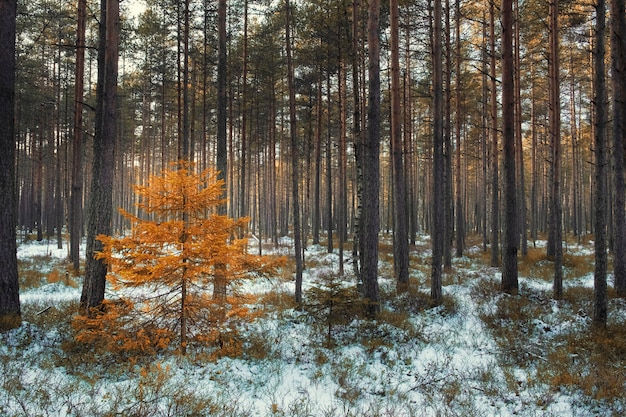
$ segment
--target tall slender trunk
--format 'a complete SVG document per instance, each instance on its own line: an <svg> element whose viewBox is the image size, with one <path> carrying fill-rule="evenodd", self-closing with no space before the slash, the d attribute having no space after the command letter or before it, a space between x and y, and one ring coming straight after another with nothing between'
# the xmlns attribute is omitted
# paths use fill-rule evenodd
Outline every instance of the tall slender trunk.
<svg viewBox="0 0 626 417"><path fill-rule="evenodd" d="M353 137L356 171L356 204L353 234L353 241L352 254L353 268L357 278L357 286L362 286L361 268L362 264L360 258L362 254L361 247L361 233L362 203L363 167L362 163L363 153L363 132L361 128L361 110L359 70L359 31L358 27L359 5L359 0L352 0L352 46L351 50L352 70L352 84L353 88L352 93L354 102L353 125Z"/></svg>
<svg viewBox="0 0 626 417"><path fill-rule="evenodd" d="M503 262L502 273L502 290L508 293L518 293L518 286L517 252L519 243L518 226L517 197L515 159L515 103L513 67L513 50L512 33L513 29L512 14L512 0L502 0L502 100L503 106L502 110L503 128L504 162L505 188L505 225Z"/></svg>
<svg viewBox="0 0 626 417"><path fill-rule="evenodd" d="M17 0L7 0L0 2L0 150L2 154L0 161L0 193L3 197L0 202L0 330L18 327L21 323L21 312L19 294L19 283L16 250L16 213L15 150L15 52Z"/></svg>
<svg viewBox="0 0 626 417"><path fill-rule="evenodd" d="M522 137L522 115L521 82L520 33L519 4L519 0L515 0L514 3L514 91L515 99L515 134L517 162L517 168L519 177L518 194L519 222L519 226L518 230L521 236L521 250L522 256L527 256L527 223L526 202L524 157Z"/></svg>
<svg viewBox="0 0 626 417"><path fill-rule="evenodd" d="M445 0L445 69L444 92L445 96L444 113L444 219L444 245L443 250L444 266L448 271L452 265L452 252L451 247L454 234L452 179L452 144L451 105L452 93L451 74L452 70L451 47L450 10L450 0Z"/></svg>
<svg viewBox="0 0 626 417"><path fill-rule="evenodd" d="M289 101L290 139L292 175L293 222L294 244L294 251L296 266L296 277L295 300L299 305L302 301L302 279L303 267L300 230L299 187L299 153L296 128L296 109L295 88L291 46L291 8L289 0L285 0L286 23L285 28L285 36L287 67L287 74Z"/></svg>
<svg viewBox="0 0 626 417"><path fill-rule="evenodd" d="M559 9L558 0L550 0L550 13L549 37L550 51L549 68L550 82L550 129L552 158L551 171L551 217L550 215L548 250L552 250L554 258L554 273L553 290L555 299L561 299L563 290L562 251L562 218L561 195L561 166L560 121L560 92L559 59ZM552 242L549 241L552 236Z"/></svg>
<svg viewBox="0 0 626 417"><path fill-rule="evenodd" d="M376 316L380 308L379 304L380 298L378 280L378 237L380 224L379 211L379 198L380 176L379 158L380 144L380 36L379 32L380 0L370 0L368 14L368 32L369 64L368 68L369 80L367 131L363 149L363 166L368 168L363 172L363 222L362 249L363 253L362 276L364 284L364 294L368 304L368 313L370 317Z"/></svg>
<svg viewBox="0 0 626 417"><path fill-rule="evenodd" d="M340 118L339 149L339 159L338 166L339 170L338 225L337 231L339 243L339 271L342 275L344 271L344 244L346 236L347 212L347 186L346 139L347 107L345 70L342 56L340 51L339 69L338 72L338 88L340 108L339 110Z"/></svg>
<svg viewBox="0 0 626 417"><path fill-rule="evenodd" d="M218 0L218 56L217 79L217 138L216 167L218 171L218 180L223 180L226 184L227 178L227 93L227 41L226 24L227 0ZM223 303L226 298L227 284L225 273L225 265L221 264L217 264L215 268L213 299ZM217 207L218 215L227 215L227 204L225 201ZM221 198L225 199L228 187L228 183L223 189L223 193ZM186 3L190 0L185 0Z"/></svg>
<svg viewBox="0 0 626 417"><path fill-rule="evenodd" d="M320 210L321 204L320 200L321 186L321 138L322 116L322 71L320 66L317 86L316 122L315 139L315 146L314 153L315 163L313 209L312 229L313 234L312 238L313 244L320 244L321 214Z"/></svg>
<svg viewBox="0 0 626 417"><path fill-rule="evenodd" d="M326 76L327 96L327 126L326 149L325 159L326 161L326 213L327 239L327 252L332 254L334 245L333 242L333 226L334 222L333 215L333 178L334 178L332 165L333 161L332 154L332 131L331 127L332 123L332 108L330 71L327 70ZM330 56L328 56L328 67L330 67Z"/></svg>
<svg viewBox="0 0 626 417"><path fill-rule="evenodd" d="M491 266L500 266L499 241L499 230L500 226L499 217L500 208L499 199L499 159L498 136L497 103L496 51L495 50L495 9L494 4L495 0L490 0L490 70L491 84L490 95L491 121L492 149L491 153L492 173L491 226Z"/></svg>
<svg viewBox="0 0 626 417"><path fill-rule="evenodd" d="M400 95L400 71L399 48L399 13L398 0L390 0L391 18L391 138L391 144L393 167L394 200L393 204L394 212L394 264L398 290L405 291L409 283L409 273L408 238L406 204L406 180L403 161L402 126Z"/></svg>
<svg viewBox="0 0 626 417"><path fill-rule="evenodd" d="M624 136L626 132L626 34L625 0L612 0L610 8L611 16L611 61L613 96L613 127L612 131L613 143L614 173L614 187L615 191L614 212L614 265L615 287L619 296L626 297L626 184L624 172Z"/></svg>
<svg viewBox="0 0 626 417"><path fill-rule="evenodd" d="M103 249L103 245L96 237L101 234L110 235L112 228L112 196L114 172L117 125L116 104L119 46L119 0L102 0L100 25L98 59L98 74L96 120L93 156L94 154L87 240L86 265L85 278L81 298L81 306L87 310L100 306L104 299L107 267L103 260L95 259L95 254Z"/></svg>
<svg viewBox="0 0 626 417"><path fill-rule="evenodd" d="M444 138L443 126L444 118L443 99L442 44L441 26L442 10L441 0L435 0L433 18L433 48L432 52L433 64L433 113L434 118L433 147L433 168L432 203L432 233L431 290L431 299L436 303L440 303L442 299L442 267L444 239L444 212L443 208L444 200Z"/></svg>
<svg viewBox="0 0 626 417"><path fill-rule="evenodd" d="M248 0L244 0L244 10L243 47L242 58L243 62L241 107L242 117L241 135L240 139L241 143L241 158L239 204L239 211L238 216L243 217L247 216L246 197L247 189L246 191L247 149L247 102L248 98L247 89L248 57Z"/></svg>
<svg viewBox="0 0 626 417"><path fill-rule="evenodd" d="M461 125L462 121L461 72L461 46L460 27L461 23L460 0L455 0L455 23L456 61L456 68L455 107L456 105L455 118L456 154L456 207L455 211L456 219L456 256L459 257L463 256L464 233L464 214L462 193L461 156Z"/></svg>
<svg viewBox="0 0 626 417"><path fill-rule="evenodd" d="M605 24L606 4L604 0L598 0L595 7L596 11L596 41L594 47L594 87L595 127L594 131L595 159L594 227L595 233L594 243L595 255L594 288L594 304L593 321L596 325L605 326L607 318L607 276L608 262L606 237L607 233L607 173L608 169L607 146L607 98L605 74Z"/></svg>

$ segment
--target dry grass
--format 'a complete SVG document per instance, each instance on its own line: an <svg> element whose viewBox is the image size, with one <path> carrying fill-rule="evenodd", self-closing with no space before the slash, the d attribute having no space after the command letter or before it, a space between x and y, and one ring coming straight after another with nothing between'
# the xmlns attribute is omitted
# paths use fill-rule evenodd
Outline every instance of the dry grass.
<svg viewBox="0 0 626 417"><path fill-rule="evenodd" d="M589 330L574 332L560 336L552 345L553 349L548 352L546 360L538 366L538 377L549 384L554 390L566 387L580 390L587 396L594 399L612 399L621 398L626 384L626 323L615 323L602 330Z"/></svg>

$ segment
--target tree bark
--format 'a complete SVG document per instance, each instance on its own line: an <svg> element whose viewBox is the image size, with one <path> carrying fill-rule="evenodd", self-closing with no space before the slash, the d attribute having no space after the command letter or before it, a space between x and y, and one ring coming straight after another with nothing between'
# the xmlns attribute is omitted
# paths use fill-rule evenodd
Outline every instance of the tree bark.
<svg viewBox="0 0 626 417"><path fill-rule="evenodd" d="M595 156L594 233L595 266L594 275L594 303L593 320L594 324L602 327L606 325L607 315L607 276L608 262L606 237L607 233L607 154L607 98L605 74L605 24L606 5L605 0L598 0L595 7L596 11L596 19L594 53L594 92L595 121L594 132Z"/></svg>
<svg viewBox="0 0 626 417"><path fill-rule="evenodd" d="M3 155L0 159L0 195L4 197L0 199L0 330L18 327L21 323L21 310L20 306L16 246L16 215L15 148L15 123L14 119L15 99L15 64L16 20L17 0L5 0L0 3L0 151Z"/></svg>
<svg viewBox="0 0 626 417"><path fill-rule="evenodd" d="M611 63L613 95L613 122L612 127L614 170L614 186L615 190L614 213L614 265L615 287L619 296L626 297L626 185L624 173L624 136L626 132L626 32L625 0L612 0L610 9L611 19Z"/></svg>
<svg viewBox="0 0 626 417"><path fill-rule="evenodd" d="M518 293L518 279L517 256L519 238L517 232L518 220L515 157L515 104L513 68L512 17L512 0L502 0L501 12L502 16L502 97L503 107L502 111L503 127L505 191L505 236L502 273L502 291L513 294Z"/></svg>
<svg viewBox="0 0 626 417"><path fill-rule="evenodd" d="M368 72L369 78L367 133L363 148L363 166L367 167L363 174L362 246L363 254L362 274L365 298L368 304L368 315L373 318L378 312L380 298L378 280L378 236L380 224L379 211L379 200L380 172L379 161L380 139L380 41L379 34L380 0L370 0L368 14L368 36L369 58Z"/></svg>
<svg viewBox="0 0 626 417"><path fill-rule="evenodd" d="M500 226L499 217L500 206L499 201L499 168L498 127L497 113L496 68L495 33L495 9L494 4L495 0L490 0L490 73L491 81L490 98L491 118L492 152L491 156L492 170L492 180L491 219L491 266L495 267L500 265L499 240L499 230Z"/></svg>
<svg viewBox="0 0 626 417"><path fill-rule="evenodd" d="M361 128L361 99L359 73L359 30L358 28L359 4L358 0L352 0L352 47L351 51L352 67L352 91L354 103L353 124L353 136L356 172L356 203L353 234L353 242L352 255L353 267L357 280L357 286L362 287L361 269L362 265L361 258L362 254L361 247L361 241L362 229L361 225L362 211L363 164L362 160L363 156L363 132Z"/></svg>
<svg viewBox="0 0 626 417"><path fill-rule="evenodd" d="M552 159L551 169L552 173L551 194L551 211L549 228L548 251L552 250L554 261L554 275L553 288L554 298L561 299L563 290L562 251L562 217L561 194L561 164L560 109L559 40L559 7L558 0L551 0L549 6L550 10L549 41L550 57L549 61L550 89L550 128ZM552 242L549 241L552 236Z"/></svg>
<svg viewBox="0 0 626 417"><path fill-rule="evenodd" d="M101 234L110 235L112 230L112 196L115 160L114 156L117 128L116 104L119 46L119 0L101 0L101 21L99 37L96 122L93 155L94 155L88 228L85 279L81 296L81 306L87 310L98 307L103 303L105 290L107 267L103 260L94 259L94 255L103 249L103 245L96 237Z"/></svg>
<svg viewBox="0 0 626 417"><path fill-rule="evenodd" d="M435 0L434 4L433 25L433 49L432 53L433 63L433 115L434 119L433 146L433 171L432 208L433 212L432 233L431 290L431 298L436 305L442 301L442 265L444 245L444 170L444 150L443 123L444 119L443 104L442 40L441 29L442 8L441 0Z"/></svg>
<svg viewBox="0 0 626 417"><path fill-rule="evenodd" d="M406 291L409 283L409 274L408 237L406 206L406 181L403 161L402 122L400 96L399 32L399 13L398 0L390 0L391 18L391 135L391 146L393 162L394 186L394 255L395 277L397 281L398 291Z"/></svg>
<svg viewBox="0 0 626 417"><path fill-rule="evenodd" d="M285 11L286 17L285 36L287 67L287 76L289 97L290 129L290 138L292 174L293 223L294 243L294 251L296 266L296 274L295 297L296 303L300 304L302 301L302 279L303 267L301 241L299 197L299 151L297 139L296 124L296 105L294 75L294 70L292 61L291 40L291 6L289 0L285 0Z"/></svg>
<svg viewBox="0 0 626 417"><path fill-rule="evenodd" d="M219 215L227 215L226 193L229 186L226 182L227 178L227 96L227 43L226 22L227 0L218 0L218 55L217 78L217 134L216 167L218 171L218 180L223 180L226 185L223 189L223 193L221 197L225 201L216 208ZM213 299L223 303L226 299L227 284L225 274L225 265L217 264L215 268ZM258 245L262 246L260 240Z"/></svg>
<svg viewBox="0 0 626 417"><path fill-rule="evenodd" d="M246 187L247 153L247 108L248 92L247 88L248 60L248 0L244 0L243 47L242 58L243 62L242 79L242 89L241 106L242 118L241 135L240 139L241 143L241 164L240 175L239 206L239 217L245 217L247 213L246 197L247 191Z"/></svg>
<svg viewBox="0 0 626 417"><path fill-rule="evenodd" d="M456 207L455 211L456 219L456 251L455 255L459 257L463 256L464 236L464 213L462 193L461 156L461 125L462 119L461 74L461 44L460 27L461 23L460 0L455 0L455 23L456 59L456 75L455 102L456 110L455 121L456 151Z"/></svg>
<svg viewBox="0 0 626 417"><path fill-rule="evenodd" d="M452 176L452 138L451 109L452 89L451 76L452 70L451 47L450 10L450 0L445 0L445 25L444 29L445 37L445 56L444 103L444 209L444 233L443 260L445 270L449 271L452 266L452 245L454 233L453 207Z"/></svg>

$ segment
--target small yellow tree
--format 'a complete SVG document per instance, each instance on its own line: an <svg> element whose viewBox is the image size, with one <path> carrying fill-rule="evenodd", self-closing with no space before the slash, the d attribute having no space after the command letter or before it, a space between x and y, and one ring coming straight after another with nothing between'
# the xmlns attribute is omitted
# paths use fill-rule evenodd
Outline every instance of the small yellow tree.
<svg viewBox="0 0 626 417"><path fill-rule="evenodd" d="M179 162L176 169L164 171L161 176L151 176L148 186L135 186L135 192L141 197L138 206L148 219L144 219L121 210L122 215L131 222L130 234L122 237L98 236L104 245L104 250L96 256L106 260L110 267L107 279L120 296L120 300L106 303L104 311L92 318L80 317L78 341L91 341L104 338L108 340L110 348L125 350L143 350L166 347L179 333L180 353L185 354L189 341L218 342L221 348L233 341L227 330L234 320L250 316L244 304L251 301L237 291L237 284L247 277L272 275L284 263L282 258L253 256L245 252L246 239L235 239L239 228L244 227L248 219L235 220L215 213L217 206L223 203L221 196L224 183L217 179L217 172L210 169L197 174L189 163ZM215 285L216 279L227 283L228 293L224 296L210 296L210 287Z"/></svg>

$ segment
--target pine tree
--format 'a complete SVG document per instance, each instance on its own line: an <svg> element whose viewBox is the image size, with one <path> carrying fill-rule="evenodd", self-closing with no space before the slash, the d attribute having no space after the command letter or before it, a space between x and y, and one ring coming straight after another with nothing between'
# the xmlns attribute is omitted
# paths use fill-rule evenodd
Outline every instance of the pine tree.
<svg viewBox="0 0 626 417"><path fill-rule="evenodd" d="M0 193L2 197L0 207L0 329L19 326L21 319L16 249L15 182L15 149L14 126L15 76L16 1L5 1L0 4L0 147L2 154L0 161Z"/></svg>
<svg viewBox="0 0 626 417"><path fill-rule="evenodd" d="M247 222L247 217L236 221L224 215L216 214L217 208L224 203L222 197L224 182L214 170L208 169L199 174L195 173L188 162L179 161L177 170L165 170L161 176L152 176L148 186L136 186L136 193L141 197L139 207L152 220L144 220L120 209L122 215L130 221L132 226L130 234L122 237L98 236L105 248L97 257L107 262L111 271L107 278L113 289L120 291L120 301L108 303L104 313L94 319L82 319L84 331L79 333L78 340L88 341L108 335L111 348L119 347L123 350L147 350L166 347L175 337L178 328L180 352L185 355L188 341L219 343L221 347L233 340L230 327L234 319L249 316L243 304L246 298L237 294L236 286L243 278L259 275L265 276L275 273L282 261L273 258L252 256L245 252L246 239L232 239ZM229 291L223 299L210 296L209 286L214 285L217 275Z"/></svg>

